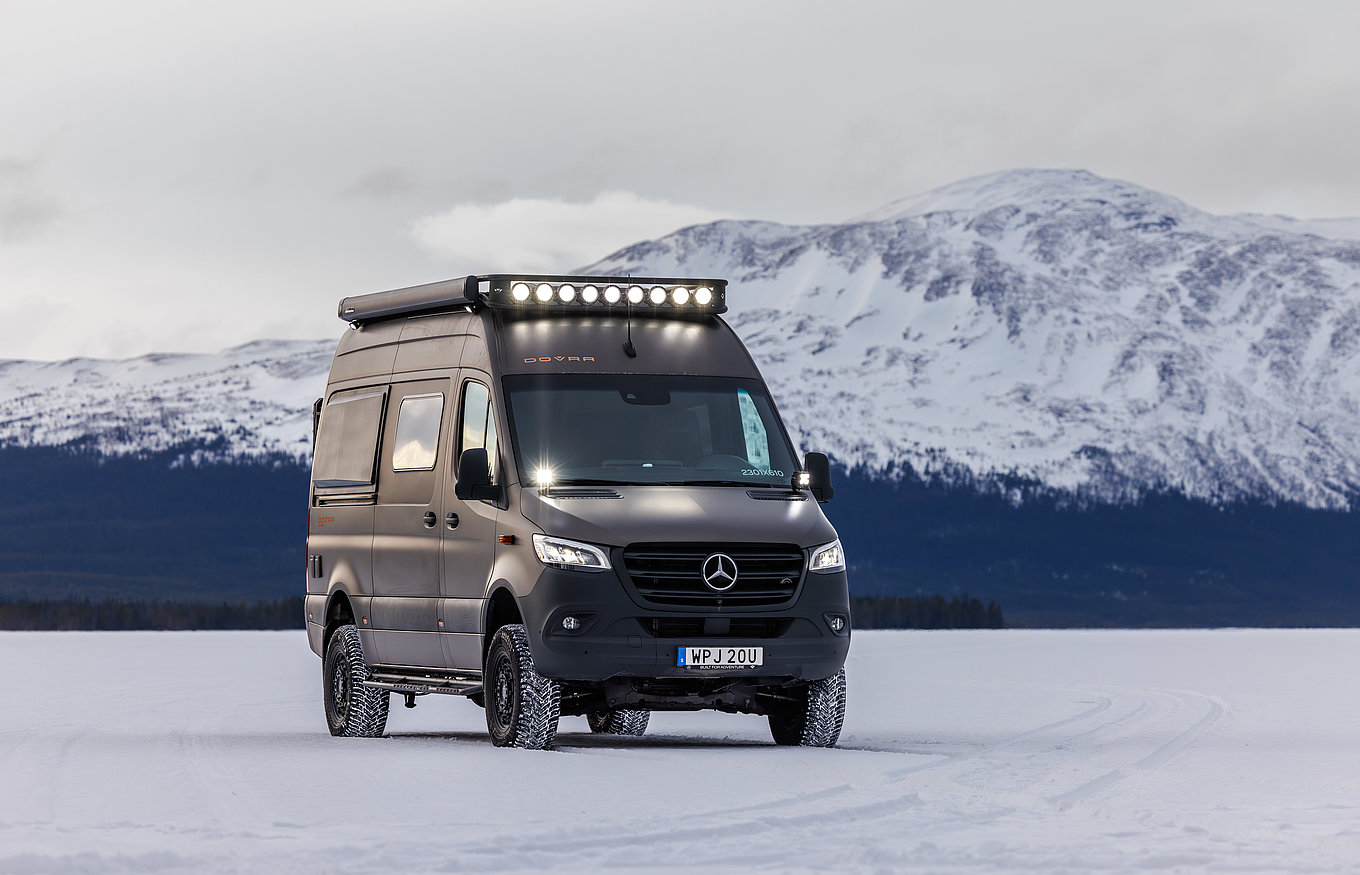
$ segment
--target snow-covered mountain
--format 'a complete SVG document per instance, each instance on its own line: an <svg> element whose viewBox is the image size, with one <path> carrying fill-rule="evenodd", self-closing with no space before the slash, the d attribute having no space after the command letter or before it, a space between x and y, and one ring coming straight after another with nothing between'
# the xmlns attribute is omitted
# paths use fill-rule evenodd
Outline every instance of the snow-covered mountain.
<svg viewBox="0 0 1360 875"><path fill-rule="evenodd" d="M258 458L278 454L309 461L311 449L312 402L323 392L336 341L258 341L212 355L152 355L120 361L79 358L58 362L0 361L0 445L47 446L77 442L104 453L121 454L164 451L191 445L194 461L236 457Z"/></svg>
<svg viewBox="0 0 1360 875"><path fill-rule="evenodd" d="M1324 507L1350 507L1360 483L1360 221L1301 222L1282 217L1210 215L1168 196L1080 171L1012 171L959 182L841 224L804 227L729 221L697 226L627 248L583 269L590 273L729 277L729 319L751 348L804 448L825 450L844 465L883 471L906 462L926 476L981 477L1010 472L1097 500L1118 500L1155 488L1216 501L1252 497Z"/></svg>
<svg viewBox="0 0 1360 875"><path fill-rule="evenodd" d="M928 477L988 481L997 474L1014 474L1094 500L1117 500L1163 488L1214 501L1251 497L1331 508L1351 507L1360 485L1360 220L1301 221L1275 216L1214 216L1147 189L1074 171L1014 171L962 181L840 224L801 226L729 221L697 226L627 248L583 269L591 273L728 277L730 321L751 347L802 449L827 451L841 464L898 477L906 464ZM48 445L81 440L106 452L126 453L209 441L224 455L309 454L311 401L322 391L334 339L312 342L260 342L213 355L150 356L126 361L0 362L0 445Z"/></svg>

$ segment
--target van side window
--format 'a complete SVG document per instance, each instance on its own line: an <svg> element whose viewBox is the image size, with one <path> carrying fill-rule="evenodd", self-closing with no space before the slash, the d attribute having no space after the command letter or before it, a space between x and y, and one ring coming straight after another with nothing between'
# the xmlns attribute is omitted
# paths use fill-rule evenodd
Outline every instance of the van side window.
<svg viewBox="0 0 1360 875"><path fill-rule="evenodd" d="M386 395L383 391L359 390L335 394L322 411L315 451L312 482L319 487L352 487L374 485L377 448Z"/></svg>
<svg viewBox="0 0 1360 875"><path fill-rule="evenodd" d="M746 450L746 459L758 468L765 469L770 468L770 457L768 436L766 428L751 396L745 389L737 389L737 397Z"/></svg>
<svg viewBox="0 0 1360 875"><path fill-rule="evenodd" d="M442 394L408 396L401 401L397 422L393 451L393 471L431 470L435 466L444 398Z"/></svg>
<svg viewBox="0 0 1360 875"><path fill-rule="evenodd" d="M493 484L498 482L498 440L493 412L490 403L489 390L484 384L468 380L464 385L462 428L458 451L460 455L464 450L484 447L487 451L491 480Z"/></svg>

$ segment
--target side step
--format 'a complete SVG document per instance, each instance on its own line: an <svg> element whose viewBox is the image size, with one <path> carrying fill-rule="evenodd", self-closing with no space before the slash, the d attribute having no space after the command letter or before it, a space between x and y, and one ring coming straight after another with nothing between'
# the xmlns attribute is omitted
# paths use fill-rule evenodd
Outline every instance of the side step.
<svg viewBox="0 0 1360 875"><path fill-rule="evenodd" d="M482 683L480 677L460 676L413 675L384 671L376 671L364 682L364 686L388 690L394 692L419 695L430 693L461 695L468 696L482 692Z"/></svg>

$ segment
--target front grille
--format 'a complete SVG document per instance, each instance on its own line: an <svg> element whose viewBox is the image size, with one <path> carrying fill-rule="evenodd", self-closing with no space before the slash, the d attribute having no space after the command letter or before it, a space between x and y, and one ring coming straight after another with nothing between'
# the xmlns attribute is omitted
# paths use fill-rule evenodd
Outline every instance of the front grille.
<svg viewBox="0 0 1360 875"><path fill-rule="evenodd" d="M803 550L791 545L743 544L631 544L623 552L623 566L633 586L643 599L654 604L694 607L746 607L780 605L790 600L795 593L804 568ZM702 579L702 564L712 553L725 553L737 566L736 582L726 591L714 591Z"/></svg>
<svg viewBox="0 0 1360 875"><path fill-rule="evenodd" d="M735 617L731 618L649 617L639 619L648 635L659 638L775 638L784 634L793 622L790 618Z"/></svg>

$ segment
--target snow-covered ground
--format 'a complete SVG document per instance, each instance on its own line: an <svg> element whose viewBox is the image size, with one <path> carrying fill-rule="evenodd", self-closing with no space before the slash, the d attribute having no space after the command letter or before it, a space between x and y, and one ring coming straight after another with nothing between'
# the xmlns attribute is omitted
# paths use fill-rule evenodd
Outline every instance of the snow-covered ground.
<svg viewBox="0 0 1360 875"><path fill-rule="evenodd" d="M318 666L301 633L9 633L0 635L0 777L0 873L235 871L884 871L1360 871L1360 699L1355 696L1360 630L1140 631L858 632L849 664L850 705L840 750L776 749L759 718L708 713L655 715L647 738L621 740L590 736L582 718L565 719L554 753L494 749L485 738L482 712L466 700L425 697L415 711L394 707L386 740L333 739L324 731Z"/></svg>

